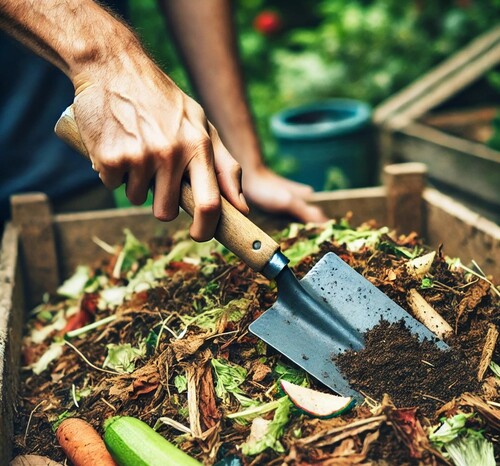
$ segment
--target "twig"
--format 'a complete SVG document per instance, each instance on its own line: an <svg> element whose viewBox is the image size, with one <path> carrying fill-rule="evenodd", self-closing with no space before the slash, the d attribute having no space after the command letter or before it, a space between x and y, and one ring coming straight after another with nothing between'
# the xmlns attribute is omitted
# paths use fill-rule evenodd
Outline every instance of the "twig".
<svg viewBox="0 0 500 466"><path fill-rule="evenodd" d="M64 343L70 347L72 349L91 367L96 370L114 375L122 375L118 372L112 371L101 368L97 366L92 363L73 345L69 342L65 340Z"/></svg>
<svg viewBox="0 0 500 466"><path fill-rule="evenodd" d="M417 394L425 398L432 399L436 401L438 401L444 404L447 402L439 398L435 397L431 395L426 394L419 392L417 392Z"/></svg>
<svg viewBox="0 0 500 466"><path fill-rule="evenodd" d="M34 413L38 408L39 406L47 402L47 400L42 400L36 405L30 413L26 428L25 433L23 440L24 447L25 445L26 447L26 442L28 434L28 432L31 422Z"/></svg>
<svg viewBox="0 0 500 466"><path fill-rule="evenodd" d="M423 359L422 358L421 362L429 366L434 368L435 366L431 363Z"/></svg>
<svg viewBox="0 0 500 466"><path fill-rule="evenodd" d="M371 397L367 394L361 390L360 391L361 395L363 395L364 399L364 404L365 402L368 406L372 414L375 414L379 407L380 407L380 403L375 399Z"/></svg>
<svg viewBox="0 0 500 466"><path fill-rule="evenodd" d="M82 327L68 332L64 335L69 338L73 338L81 335L89 331L114 321L118 315L114 314L104 318Z"/></svg>
<svg viewBox="0 0 500 466"><path fill-rule="evenodd" d="M500 403L499 403L492 401L487 401L487 405L488 404L495 407L500 408Z"/></svg>
<svg viewBox="0 0 500 466"><path fill-rule="evenodd" d="M94 235L93 237L92 235L92 241L100 247L105 251L113 256L116 252L116 248L107 243L98 237Z"/></svg>
<svg viewBox="0 0 500 466"><path fill-rule="evenodd" d="M192 435L192 432L190 428L173 419L169 417L160 417L156 422L153 428L156 432L162 424L164 424L172 427L181 432Z"/></svg>
<svg viewBox="0 0 500 466"><path fill-rule="evenodd" d="M318 433L307 438L298 440L297 443L301 445L306 445L315 442L320 439L331 435L349 430L352 430L358 427L373 423L373 424L377 423L379 424L387 419L386 415L381 415L373 417L359 420L346 425L341 426L329 429Z"/></svg>
<svg viewBox="0 0 500 466"><path fill-rule="evenodd" d="M236 331L230 331L216 334L209 336L204 340L207 340L212 339L217 337L229 335L238 333L238 330L234 330Z"/></svg>
<svg viewBox="0 0 500 466"><path fill-rule="evenodd" d="M79 406L76 394L76 388L75 384L72 384L71 387L71 393L73 401L76 407L79 408Z"/></svg>
<svg viewBox="0 0 500 466"><path fill-rule="evenodd" d="M455 381L451 384L448 386L448 390L449 390L459 381L457 380Z"/></svg>
<svg viewBox="0 0 500 466"><path fill-rule="evenodd" d="M471 269L460 263L457 265L467 272L477 277L478 278L483 280L487 282L490 286L493 291L499 296L500 296L500 292L496 287L493 282L484 276L484 273L481 275ZM478 266L478 268L482 273L482 271ZM477 268L477 264L475 264L476 266ZM472 262L475 263L475 261Z"/></svg>
<svg viewBox="0 0 500 466"><path fill-rule="evenodd" d="M171 318L173 317L171 313L170 315L163 319L161 325L160 330L157 337L155 347L155 353L158 348L159 344L163 331L165 328L177 339L177 335L166 325Z"/></svg>
<svg viewBox="0 0 500 466"><path fill-rule="evenodd" d="M471 261L472 263L478 270L482 276L486 278L486 275L478 264L473 258Z"/></svg>
<svg viewBox="0 0 500 466"><path fill-rule="evenodd" d="M103 398L99 399L115 412L117 411L117 407L116 409L113 405Z"/></svg>
<svg viewBox="0 0 500 466"><path fill-rule="evenodd" d="M436 288L440 288L447 291L451 292L455 294L461 294L463 293L454 289L456 288L453 288L437 280L436 279L433 283L435 287Z"/></svg>

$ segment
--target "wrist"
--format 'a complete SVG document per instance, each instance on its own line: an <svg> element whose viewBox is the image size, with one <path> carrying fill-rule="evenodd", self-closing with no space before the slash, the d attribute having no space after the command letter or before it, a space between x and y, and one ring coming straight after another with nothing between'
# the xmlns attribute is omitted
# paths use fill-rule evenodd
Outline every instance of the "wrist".
<svg viewBox="0 0 500 466"><path fill-rule="evenodd" d="M115 71L126 66L127 62L132 63L134 57L139 57L145 55L138 39L127 26L116 19L106 11L99 8L93 16L92 24L88 27L82 29L75 39L68 46L65 52L68 69L67 74L77 89L82 76L88 76L96 73L100 70L106 69ZM94 29L98 31L96 35Z"/></svg>

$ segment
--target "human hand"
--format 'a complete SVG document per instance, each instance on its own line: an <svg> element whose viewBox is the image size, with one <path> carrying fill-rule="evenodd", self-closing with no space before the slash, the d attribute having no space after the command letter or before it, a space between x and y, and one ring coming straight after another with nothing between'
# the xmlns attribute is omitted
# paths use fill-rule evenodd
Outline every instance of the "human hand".
<svg viewBox="0 0 500 466"><path fill-rule="evenodd" d="M307 200L314 191L310 186L283 178L270 170L263 165L256 169L244 169L242 181L244 193L247 199L258 207L268 212L275 213L287 214L292 216L304 223L309 222L321 223L327 220L326 216L320 208L311 204Z"/></svg>
<svg viewBox="0 0 500 466"><path fill-rule="evenodd" d="M246 214L249 210L241 191L241 169L223 145L214 127L208 122L202 109L197 103L181 91L142 51L132 51L109 64L93 67L74 77L75 92L74 113L81 136L95 169L106 186L111 189L118 187L126 179L126 195L133 204L142 204L146 199L150 186L154 192L153 210L155 217L166 222L177 217L181 181L184 174L190 179L195 205L195 209L190 234L197 241L209 240L214 234L220 214L220 193L240 211Z"/></svg>

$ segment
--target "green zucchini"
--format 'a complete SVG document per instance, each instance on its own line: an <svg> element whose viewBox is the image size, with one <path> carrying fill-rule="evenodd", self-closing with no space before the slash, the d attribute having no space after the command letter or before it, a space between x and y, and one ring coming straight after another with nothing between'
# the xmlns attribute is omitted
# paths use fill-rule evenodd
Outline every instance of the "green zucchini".
<svg viewBox="0 0 500 466"><path fill-rule="evenodd" d="M119 416L108 419L105 424L104 442L111 455L120 466L202 466L202 464L185 453L167 440L141 420L131 417L121 417Z"/></svg>

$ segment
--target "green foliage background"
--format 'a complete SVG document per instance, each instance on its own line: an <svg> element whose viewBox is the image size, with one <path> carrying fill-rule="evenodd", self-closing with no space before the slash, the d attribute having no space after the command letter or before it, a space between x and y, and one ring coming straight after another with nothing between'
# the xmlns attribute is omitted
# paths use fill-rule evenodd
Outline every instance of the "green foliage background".
<svg viewBox="0 0 500 466"><path fill-rule="evenodd" d="M235 17L237 21L242 64L245 72L249 97L268 162L280 172L274 143L269 131L268 121L272 114L286 107L330 97L347 97L363 100L375 105L416 79L431 67L459 49L473 38L497 24L500 17L500 0L415 0L411 1L391 0L322 0L313 2L305 0L236 0L234 4ZM169 38L155 0L132 0L132 13L133 23L148 49L169 75L187 92L191 92L186 76ZM254 18L262 11L274 11L280 16L283 24L281 31L271 36L264 35L253 27Z"/></svg>

